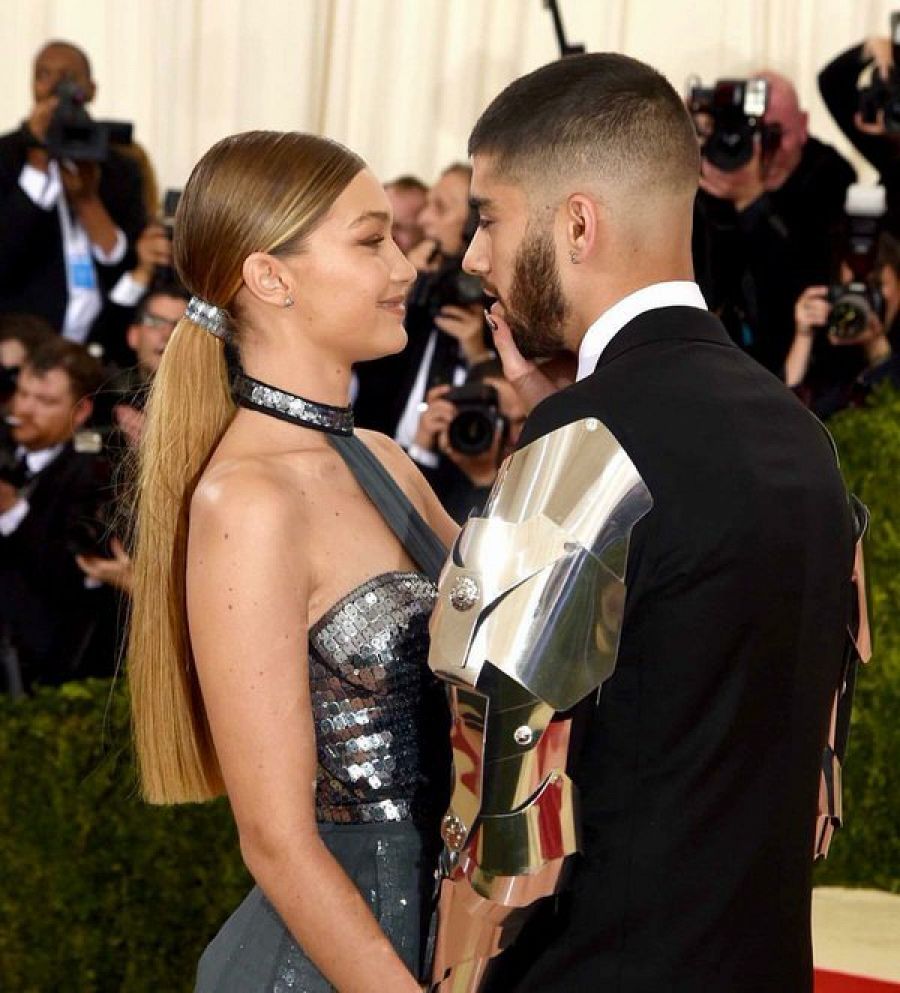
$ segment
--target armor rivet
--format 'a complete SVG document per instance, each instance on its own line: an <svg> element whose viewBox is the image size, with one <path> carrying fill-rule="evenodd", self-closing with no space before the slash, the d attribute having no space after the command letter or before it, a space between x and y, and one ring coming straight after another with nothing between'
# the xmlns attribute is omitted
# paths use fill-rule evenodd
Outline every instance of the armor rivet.
<svg viewBox="0 0 900 993"><path fill-rule="evenodd" d="M592 432L596 431L599 426L599 421L595 418L591 417L586 419L585 424L585 428L588 432Z"/></svg>
<svg viewBox="0 0 900 993"><path fill-rule="evenodd" d="M515 729L513 736L516 743L521 746L527 746L532 743L534 736L533 730L527 725L522 725Z"/></svg>
<svg viewBox="0 0 900 993"><path fill-rule="evenodd" d="M474 578L467 576L459 576L450 590L449 597L452 607L458 611L463 612L472 608L478 601L480 594L479 586Z"/></svg>
<svg viewBox="0 0 900 993"><path fill-rule="evenodd" d="M447 813L442 821L441 830L442 838L449 849L454 852L459 852L462 848L464 844L466 835L465 827L459 817L452 813Z"/></svg>

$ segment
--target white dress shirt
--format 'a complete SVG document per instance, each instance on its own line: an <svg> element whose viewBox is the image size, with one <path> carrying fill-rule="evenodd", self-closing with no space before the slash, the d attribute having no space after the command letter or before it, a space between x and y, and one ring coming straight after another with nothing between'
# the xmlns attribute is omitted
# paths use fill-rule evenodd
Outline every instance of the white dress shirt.
<svg viewBox="0 0 900 993"><path fill-rule="evenodd" d="M22 448L17 449L17 458L21 458L24 453L27 469L31 475L35 476L49 465L63 451L64 443L48 448L32 452L26 451ZM26 496L21 496L7 511L0 513L0 535L7 537L17 529L28 515L30 507Z"/></svg>
<svg viewBox="0 0 900 993"><path fill-rule="evenodd" d="M116 227L116 243L109 252L92 243L80 222L70 216L68 204L64 195L58 162L51 160L45 173L28 164L23 167L19 179L20 187L35 205L46 211L57 210L62 238L67 281L68 295L62 330L63 337L82 343L86 340L92 325L102 308L102 297L92 264L94 260L106 265L117 265L124 257L127 247L127 240L122 230ZM75 266L79 262L82 268L76 272Z"/></svg>
<svg viewBox="0 0 900 993"><path fill-rule="evenodd" d="M639 289L620 300L597 318L587 331L579 349L576 381L580 381L593 373L602 354L615 335L637 316L651 310L674 306L684 306L707 310L707 305L697 284L692 281L670 281L656 283Z"/></svg>

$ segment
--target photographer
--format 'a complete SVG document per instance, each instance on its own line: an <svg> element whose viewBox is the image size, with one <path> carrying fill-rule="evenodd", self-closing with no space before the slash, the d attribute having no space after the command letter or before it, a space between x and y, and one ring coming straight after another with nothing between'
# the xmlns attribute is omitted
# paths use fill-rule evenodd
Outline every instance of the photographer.
<svg viewBox="0 0 900 993"><path fill-rule="evenodd" d="M10 673L10 656L15 659L25 689L34 684L55 685L72 678L112 674L115 660L115 599L111 589L85 577L76 562L76 555L102 551L104 528L97 522L109 497L109 466L103 455L79 451L79 432L92 414L93 396L102 378L102 369L83 347L56 337L34 351L21 370L11 408L11 430L0 442L0 599L0 640L6 648L5 669Z"/></svg>
<svg viewBox="0 0 900 993"><path fill-rule="evenodd" d="M437 385L462 384L470 367L491 354L486 345L481 282L462 271L462 258L478 221L468 204L471 169L462 163L448 167L427 194L426 204L419 217L425 237L414 253L420 274L409 294L405 324L409 342L403 353L356 367L359 389L354 408L357 424L393 435L405 449L412 444L419 420L419 407L429 390Z"/></svg>
<svg viewBox="0 0 900 993"><path fill-rule="evenodd" d="M874 387L887 381L900 388L900 365L892 350L889 335L895 333L900 305L900 241L888 234L883 234L879 241L877 258L871 278L873 306L853 323L854 313L836 314L826 286L810 286L798 298L795 309L795 337L786 362L785 381L816 415L824 419L849 406L860 406ZM840 276L845 283L850 281L852 274L846 264Z"/></svg>
<svg viewBox="0 0 900 993"><path fill-rule="evenodd" d="M391 231L391 236L403 253L410 257L414 249L423 242L424 234L419 218L425 205L428 188L421 180L412 175L404 174L383 185L390 204L393 217Z"/></svg>
<svg viewBox="0 0 900 993"><path fill-rule="evenodd" d="M80 49L65 42L51 42L38 53L34 66L33 86L34 106L28 118L18 130L0 137L0 312L28 312L44 317L65 336L83 343L103 305L104 296L127 267L127 249L143 227L145 218L140 173L134 162L110 148L104 161L75 161L55 154L50 139L61 126L59 115L72 108L82 113L97 92L87 57Z"/></svg>
<svg viewBox="0 0 900 993"><path fill-rule="evenodd" d="M42 319L29 314L1 314L0 319L0 418L5 418L15 390L19 371L33 352L46 341L54 339L56 335L53 329Z"/></svg>
<svg viewBox="0 0 900 993"><path fill-rule="evenodd" d="M900 235L900 102L900 82L897 78L893 44L889 37L875 37L855 46L839 55L820 72L818 79L820 93L835 122L848 139L876 170L887 193L887 228ZM860 88L860 76L869 67L872 74L868 86Z"/></svg>
<svg viewBox="0 0 900 993"><path fill-rule="evenodd" d="M108 295L101 313L91 331L90 342L101 345L104 363L126 370L134 365L136 357L134 346L130 342L133 327L139 315L140 305L148 293L161 286L164 292L175 280L172 264L171 232L160 221L152 221L142 231L135 245L137 263L133 269L123 274ZM181 296L182 290L175 295Z"/></svg>
<svg viewBox="0 0 900 993"><path fill-rule="evenodd" d="M438 386L429 391L409 453L418 464L449 514L462 524L472 512L481 509L495 480L500 463L515 447L527 412L519 396L504 376L499 360L491 359L474 366L464 387Z"/></svg>
<svg viewBox="0 0 900 993"><path fill-rule="evenodd" d="M854 180L854 170L836 151L808 134L807 114L801 110L793 85L779 74L764 72L752 77L769 83L767 104L746 162L728 170L714 165L704 144L700 188L696 202L694 251L697 276L711 309L719 314L734 340L770 370L780 375L793 334L793 305L802 287L827 281L831 264L830 240L840 220L846 189Z"/></svg>

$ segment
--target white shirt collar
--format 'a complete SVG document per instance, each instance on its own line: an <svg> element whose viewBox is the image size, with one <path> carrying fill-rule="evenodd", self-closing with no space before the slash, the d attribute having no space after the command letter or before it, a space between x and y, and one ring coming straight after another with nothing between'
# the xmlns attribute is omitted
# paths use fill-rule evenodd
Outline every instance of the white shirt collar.
<svg viewBox="0 0 900 993"><path fill-rule="evenodd" d="M587 331L580 345L577 378L578 382L593 373L603 352L615 335L632 320L641 314L654 309L673 306L686 306L706 310L707 305L696 282L686 281L661 282L642 287L620 300L599 316Z"/></svg>
<svg viewBox="0 0 900 993"><path fill-rule="evenodd" d="M26 465L29 471L32 475L38 474L50 464L62 451L65 446L64 442L59 444L45 449L34 451L24 450ZM19 452L24 451L20 446Z"/></svg>

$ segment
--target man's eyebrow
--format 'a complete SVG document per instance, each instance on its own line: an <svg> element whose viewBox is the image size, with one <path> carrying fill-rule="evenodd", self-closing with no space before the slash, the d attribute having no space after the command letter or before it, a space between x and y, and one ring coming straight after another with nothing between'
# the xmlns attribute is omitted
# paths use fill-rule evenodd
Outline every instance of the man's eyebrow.
<svg viewBox="0 0 900 993"><path fill-rule="evenodd" d="M390 220L390 215L384 211L368 211L358 216L351 224L349 228L354 228L367 221L374 220L381 221L387 224Z"/></svg>
<svg viewBox="0 0 900 993"><path fill-rule="evenodd" d="M494 206L494 202L490 199L485 197L472 196L469 200L470 207L476 210L490 209Z"/></svg>

